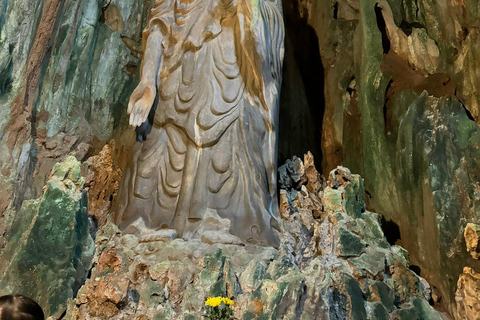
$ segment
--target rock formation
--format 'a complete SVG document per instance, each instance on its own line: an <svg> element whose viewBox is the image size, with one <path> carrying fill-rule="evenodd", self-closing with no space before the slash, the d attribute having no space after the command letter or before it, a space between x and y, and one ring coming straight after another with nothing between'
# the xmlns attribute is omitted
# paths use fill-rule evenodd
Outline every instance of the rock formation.
<svg viewBox="0 0 480 320"><path fill-rule="evenodd" d="M64 312L67 300L72 298L85 281L92 264L92 260L95 250L92 234L95 234L87 212L87 200L86 193L82 191L85 180L80 173L80 163L72 155L63 162L55 164L43 195L39 200L29 200L24 202L20 211L13 222L12 227L6 238L6 247L0 254L0 295L15 293L26 295L33 298L40 303L46 314L54 315L57 319Z"/></svg>
<svg viewBox="0 0 480 320"><path fill-rule="evenodd" d="M377 213L365 211L363 179L342 167L335 169L326 182L316 170L310 153L304 162L296 157L281 168L283 232L279 249L252 245L207 244L199 240L166 239L154 241L143 240L133 235L122 235L114 224L108 223L99 230L96 240L97 251L91 276L80 290L76 299L71 301L65 319L201 319L205 311L205 302L208 297L220 296L232 298L236 302L232 307L235 319L388 319L442 319L440 314L431 307L432 292L429 284L409 269L408 252L401 247L389 245L383 234Z"/></svg>
<svg viewBox="0 0 480 320"><path fill-rule="evenodd" d="M152 5L147 1L59 0L7 0L0 3L0 151L1 183L0 198L0 239L10 227L8 223L20 208L24 200L35 199L41 196L43 188L54 164L61 161L68 155L73 155L82 161L99 152L105 143L113 137L117 137L117 147L120 151L125 144L130 148L132 138L125 129L127 125L121 119L126 107L126 102L138 79L136 75L141 55L141 33L146 22L144 18Z"/></svg>
<svg viewBox="0 0 480 320"><path fill-rule="evenodd" d="M478 313L478 275L480 271L478 256L479 195L480 157L478 75L480 4L475 0L382 0L283 0L286 29L286 47L284 77L280 104L279 149L282 161L312 149L324 175L342 164L365 178L366 209L384 214L382 225L391 248L401 245L408 250L411 267L430 283L434 306L456 319L474 319ZM79 201L80 184L64 183L65 179L52 177L56 182L48 182L53 167L70 155L81 161L89 212L97 218L102 234L108 234L111 205L117 195L118 178L126 164L135 135L125 115L129 97L139 80L137 75L142 55L141 38L154 0L4 0L0 5L0 255L26 257L30 266L39 266L44 258L56 270L63 269L63 279L53 281L59 293L52 301L39 300L49 313L55 317L63 312L65 299L73 298L84 277L88 262L70 250L89 244L65 229L57 251L83 261L78 270L62 259L51 262L48 251L40 257L25 248L25 244L54 239L37 237L30 217L37 217L38 223L63 221L59 212L52 209L50 217L40 204L59 196L74 210L85 206L84 200ZM283 178L305 186L291 188L293 182L286 183L280 202L284 218L297 215L305 226L323 219L325 200L336 196L335 181L327 193L317 199L310 194L324 182L304 183L303 178L316 174L306 160L302 168L297 160L289 163L293 176ZM111 312L125 313L124 301L146 301L145 295L130 290L130 278L118 283L120 292L127 286L127 296L112 297ZM335 286L330 310L351 312L347 287ZM348 261L346 272L363 291L364 285L352 266L360 257L338 257L342 265ZM246 302L242 306L270 313L274 311L268 306ZM27 287L13 272L10 278L0 280L3 289L7 282ZM0 260L0 269L18 268L18 260ZM309 281L300 261L293 273ZM70 313L85 309L80 302L70 302ZM363 295L368 316L374 295ZM8 243L18 237L27 241L12 249ZM70 212L68 218L76 230L83 230ZM365 242L360 231L342 227ZM424 303L416 301L411 313L423 309ZM111 232L109 245L123 238ZM351 205L362 212L363 203L354 200ZM404 309L396 304L394 309L382 306L395 314ZM38 278L32 278L40 291L45 289ZM221 256L230 259L232 254L223 250ZM282 258L284 245L274 254ZM309 244L308 237L296 239L296 248L298 240ZM273 271L268 273L272 277L284 275ZM354 218L360 226L364 216ZM122 266L133 262L121 259ZM240 262L234 266L245 272ZM319 269L332 273L326 265ZM303 248L318 248L304 243ZM93 277L86 286L95 285ZM313 210L313 218L305 214ZM62 185L71 185L67 192ZM330 303L324 294L322 300Z"/></svg>
<svg viewBox="0 0 480 320"><path fill-rule="evenodd" d="M479 259L480 257L480 225L477 225L472 223L468 223L465 228L464 235L467 248L467 250L474 259Z"/></svg>
<svg viewBox="0 0 480 320"><path fill-rule="evenodd" d="M463 271L458 280L456 293L457 313L456 315L457 319L463 319L476 320L480 319L480 298L478 293L480 290L480 274L476 273L473 269L469 267L465 267Z"/></svg>
<svg viewBox="0 0 480 320"><path fill-rule="evenodd" d="M364 176L368 208L382 213L389 224L399 228L399 243L408 250L413 264L420 267L422 275L436 287L438 296L437 306L456 314L455 292L458 278L465 266L480 272L480 263L466 251L463 236L467 223L479 224L480 131L479 94L475 88L480 84L478 38L480 6L479 1L373 0L335 0L329 1L293 0L284 5L287 25L287 54L289 19L314 29L316 36L309 41L316 41L324 70L324 105L321 98L308 102L308 108L324 114L322 130L322 170L324 174L341 164ZM294 54L301 55L305 48L316 48L313 44L294 47ZM307 83L313 79L307 74L299 80ZM289 96L288 90L281 94ZM288 53L285 64L289 64Z"/></svg>

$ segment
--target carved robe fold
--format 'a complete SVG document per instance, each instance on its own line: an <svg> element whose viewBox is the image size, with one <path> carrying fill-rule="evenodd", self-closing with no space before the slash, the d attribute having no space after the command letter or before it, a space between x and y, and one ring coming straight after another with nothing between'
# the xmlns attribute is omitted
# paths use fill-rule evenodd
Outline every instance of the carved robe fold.
<svg viewBox="0 0 480 320"><path fill-rule="evenodd" d="M208 208L215 209L220 217L229 219L232 223L230 232L245 241L275 243L279 242L272 229L278 216L276 193L276 137L284 32L280 5L270 1L190 0L159 0L152 10L152 18L143 36L146 41L153 25L159 26L163 36L163 51L157 79L157 94L153 127L145 142L136 143L132 160L122 179L115 216L115 221L122 231L137 232L167 228L176 229L180 236L194 231Z"/></svg>

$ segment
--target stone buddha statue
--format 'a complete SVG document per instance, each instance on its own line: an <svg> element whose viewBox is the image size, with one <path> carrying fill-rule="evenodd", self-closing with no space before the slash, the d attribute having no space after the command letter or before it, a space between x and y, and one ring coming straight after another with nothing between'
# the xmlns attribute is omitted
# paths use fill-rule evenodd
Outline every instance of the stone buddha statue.
<svg viewBox="0 0 480 320"><path fill-rule="evenodd" d="M132 159L123 176L113 219L124 233L150 234L163 230L175 230L178 237L193 238L207 216L229 221L228 233L245 243L278 244L276 232L278 213L276 177L276 163L279 97L283 56L284 27L280 0L157 0L143 38L144 55L141 67L141 81L131 96L128 107L130 125L137 127L137 138Z"/></svg>

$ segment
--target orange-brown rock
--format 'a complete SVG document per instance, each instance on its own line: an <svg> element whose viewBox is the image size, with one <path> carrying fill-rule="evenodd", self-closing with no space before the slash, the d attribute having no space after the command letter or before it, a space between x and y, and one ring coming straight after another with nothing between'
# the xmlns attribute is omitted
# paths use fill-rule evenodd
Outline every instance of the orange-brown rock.
<svg viewBox="0 0 480 320"><path fill-rule="evenodd" d="M117 271L122 262L121 258L117 255L116 250L112 248L110 250L102 252L98 261L98 263L97 267L99 271L104 270L110 270Z"/></svg>
<svg viewBox="0 0 480 320"><path fill-rule="evenodd" d="M480 258L480 225L477 225L472 223L468 223L465 228L464 234L467 250L475 260ZM479 294L480 296L480 291Z"/></svg>
<svg viewBox="0 0 480 320"><path fill-rule="evenodd" d="M480 273L475 272L471 267L465 267L457 282L457 288L455 300L457 305L457 319L474 320L480 320Z"/></svg>
<svg viewBox="0 0 480 320"><path fill-rule="evenodd" d="M111 208L117 194L122 173L121 162L122 150L117 150L115 140L111 140L107 145L105 145L98 155L89 158L83 165L82 170L86 178L85 188L88 190L88 205L89 213L97 219L99 226L103 225L111 215Z"/></svg>
<svg viewBox="0 0 480 320"><path fill-rule="evenodd" d="M86 304L88 313L92 316L97 316L103 319L107 319L118 313L118 309L117 305L127 297L127 292L129 284L128 279L119 276L114 273L110 273L103 277L99 277L98 279L89 279L85 285L78 294L77 301L82 304Z"/></svg>

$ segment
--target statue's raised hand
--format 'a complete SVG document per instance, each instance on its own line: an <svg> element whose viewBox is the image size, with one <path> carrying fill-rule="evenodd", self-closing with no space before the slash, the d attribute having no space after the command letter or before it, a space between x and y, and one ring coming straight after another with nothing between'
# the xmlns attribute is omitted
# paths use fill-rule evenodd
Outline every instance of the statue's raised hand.
<svg viewBox="0 0 480 320"><path fill-rule="evenodd" d="M133 126L137 127L146 121L147 117L154 102L156 94L156 87L154 83L147 83L141 81L132 94L129 101L127 112L130 116L129 120L129 124Z"/></svg>

